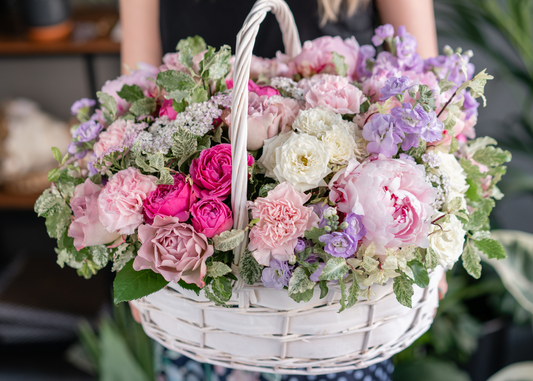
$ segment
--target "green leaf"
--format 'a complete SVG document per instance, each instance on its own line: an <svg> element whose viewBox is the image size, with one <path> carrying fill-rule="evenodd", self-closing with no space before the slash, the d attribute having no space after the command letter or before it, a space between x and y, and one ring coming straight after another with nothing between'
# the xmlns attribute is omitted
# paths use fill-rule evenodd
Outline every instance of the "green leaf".
<svg viewBox="0 0 533 381"><path fill-rule="evenodd" d="M54 213L59 208L58 204L65 203L60 195L53 193L51 189L46 189L42 194L37 200L34 207L34 211L36 212L39 217L47 217Z"/></svg>
<svg viewBox="0 0 533 381"><path fill-rule="evenodd" d="M252 285L260 280L264 266L260 265L254 257L250 251L246 250L242 255L239 265L239 272L241 276L245 283Z"/></svg>
<svg viewBox="0 0 533 381"><path fill-rule="evenodd" d="M452 137L450 146L449 151L448 153L452 154L456 152L459 148L459 141L452 134L451 139Z"/></svg>
<svg viewBox="0 0 533 381"><path fill-rule="evenodd" d="M481 270L480 257L476 250L468 243L467 243L461 256L462 260L463 266L468 273L473 277L478 280L481 275Z"/></svg>
<svg viewBox="0 0 533 381"><path fill-rule="evenodd" d="M331 257L327 262L319 277L319 280L329 280L342 279L346 274L349 269L344 258L338 257Z"/></svg>
<svg viewBox="0 0 533 381"><path fill-rule="evenodd" d="M218 306L226 306L226 302L230 300L232 295L232 289L230 281L225 277L216 277L209 286L204 288L204 292L207 298L214 302Z"/></svg>
<svg viewBox="0 0 533 381"><path fill-rule="evenodd" d="M68 169L62 169L59 177L56 181L55 184L60 192L66 198L67 202L73 195L75 187L83 182L83 179L79 177L74 177L70 175Z"/></svg>
<svg viewBox="0 0 533 381"><path fill-rule="evenodd" d="M316 283L309 279L309 276L303 267L297 267L293 273L289 282L288 290L289 296L296 294L300 294L304 293L309 290L313 290Z"/></svg>
<svg viewBox="0 0 533 381"><path fill-rule="evenodd" d="M231 272L231 268L223 262L217 262L219 261L215 262L212 262L207 268L207 276L214 278L220 277L225 275Z"/></svg>
<svg viewBox="0 0 533 381"><path fill-rule="evenodd" d="M220 126L213 131L213 135L211 139L214 140L212 141L219 144L223 141L221 141L223 130Z"/></svg>
<svg viewBox="0 0 533 381"><path fill-rule="evenodd" d="M189 290L194 292L199 296L201 289L200 287L193 283L191 284L187 283L181 279L178 282L179 286L186 290Z"/></svg>
<svg viewBox="0 0 533 381"><path fill-rule="evenodd" d="M438 264L438 259L437 255L434 250L430 247L428 247L426 251L425 263L425 267L428 269L435 269Z"/></svg>
<svg viewBox="0 0 533 381"><path fill-rule="evenodd" d="M105 119L108 124L114 122L117 116L117 104L114 98L110 95L106 93L100 91L96 93L99 100L102 105L102 112Z"/></svg>
<svg viewBox="0 0 533 381"><path fill-rule="evenodd" d="M167 185L173 185L175 180L174 179L170 173L170 171L169 170L165 168L160 171L160 176L158 180L156 180L156 185L162 185L160 184Z"/></svg>
<svg viewBox="0 0 533 381"><path fill-rule="evenodd" d="M59 178L61 174L61 170L58 168L54 168L50 170L47 176L47 180L50 182L54 182Z"/></svg>
<svg viewBox="0 0 533 381"><path fill-rule="evenodd" d="M278 184L277 182L275 183L271 183L263 184L260 189L259 192L259 197L267 197L269 191L273 190Z"/></svg>
<svg viewBox="0 0 533 381"><path fill-rule="evenodd" d="M198 144L198 140L196 136L187 130L179 127L172 137L173 141L171 148L173 155L177 158L187 158L191 155L197 151Z"/></svg>
<svg viewBox="0 0 533 381"><path fill-rule="evenodd" d="M135 84L130 86L128 85L123 85L122 89L116 93L120 96L120 97L124 99L128 102L132 104L138 100L144 98L146 98L145 97L142 90L138 85Z"/></svg>
<svg viewBox="0 0 533 381"><path fill-rule="evenodd" d="M189 96L191 91L189 90L175 90L171 92L170 92L168 96L169 99L172 99L177 102L180 102Z"/></svg>
<svg viewBox="0 0 533 381"><path fill-rule="evenodd" d="M136 166L143 170L145 172L152 173L157 171L156 169L151 167L146 161L146 158L143 156L139 154L138 153L135 157L135 162Z"/></svg>
<svg viewBox="0 0 533 381"><path fill-rule="evenodd" d="M484 210L482 208L478 208L475 212L471 214L467 226L466 224L466 229L470 231L476 231L481 229L486 225L489 223L488 217L488 213Z"/></svg>
<svg viewBox="0 0 533 381"><path fill-rule="evenodd" d="M345 285L344 280L342 277L338 280L339 284L341 293L341 297L339 301L341 307L338 312L340 313L341 312L346 309L346 301L347 297L346 292L346 283Z"/></svg>
<svg viewBox="0 0 533 381"><path fill-rule="evenodd" d="M474 202L480 202L483 198L482 199L483 191L482 186L479 180L475 180L467 177L466 181L469 186L469 187L465 194L465 197Z"/></svg>
<svg viewBox="0 0 533 381"><path fill-rule="evenodd" d="M497 240L489 238L478 240L474 240L473 243L476 248L487 255L489 258L502 259L506 257L505 251L503 247Z"/></svg>
<svg viewBox="0 0 533 381"><path fill-rule="evenodd" d="M168 283L161 274L157 274L151 270L145 270L135 271L133 268L133 260L130 260L117 274L113 283L114 291L114 304L117 305L122 302L134 300L138 299L158 291L165 287Z"/></svg>
<svg viewBox="0 0 533 381"><path fill-rule="evenodd" d="M193 36L179 41L176 48L179 52L179 61L187 67L192 69L193 63L193 57L197 54L207 49L206 44L202 37L198 36Z"/></svg>
<svg viewBox="0 0 533 381"><path fill-rule="evenodd" d="M412 308L412 297L414 293L413 287L411 281L406 274L403 274L398 277L394 278L393 290L399 303L407 307Z"/></svg>
<svg viewBox="0 0 533 381"><path fill-rule="evenodd" d="M156 80L157 85L161 86L169 93L176 90L182 90L187 91L191 90L196 86L196 82L193 78L188 75L184 73L173 70L167 70L159 73Z"/></svg>
<svg viewBox="0 0 533 381"><path fill-rule="evenodd" d="M461 166L462 166L466 173L468 178L473 179L480 179L486 176L479 171L479 167L472 163L470 160L462 158L460 161Z"/></svg>
<svg viewBox="0 0 533 381"><path fill-rule="evenodd" d="M57 204L58 208L46 218L45 224L47 228L48 235L52 238L59 238L67 228L70 224L71 220L71 209L64 201Z"/></svg>
<svg viewBox="0 0 533 381"><path fill-rule="evenodd" d="M440 88L441 93L443 93L455 86L457 85L454 82L443 79L441 80L440 80L438 84Z"/></svg>
<svg viewBox="0 0 533 381"><path fill-rule="evenodd" d="M231 56L231 48L227 45L223 45L218 52L214 53L214 48L210 47L206 53L203 60L200 63L200 75L205 79L217 80L226 76L229 72L231 68L229 60Z"/></svg>
<svg viewBox="0 0 533 381"><path fill-rule="evenodd" d="M135 258L134 246L124 243L119 246L113 253L113 261L112 272L117 272L121 270L129 261Z"/></svg>
<svg viewBox="0 0 533 381"><path fill-rule="evenodd" d="M151 115L156 109L156 101L154 98L148 97L150 98L143 98L136 101L131 106L129 111L138 117L140 116Z"/></svg>
<svg viewBox="0 0 533 381"><path fill-rule="evenodd" d="M319 241L319 237L327 233L324 228L318 228L314 227L310 229L312 230L305 231L305 238L308 239L312 240L314 244L319 244L323 246L325 245L323 243Z"/></svg>
<svg viewBox="0 0 533 381"><path fill-rule="evenodd" d="M357 302L359 293L360 291L360 287L357 281L355 274L352 274L352 283L349 288L348 291L347 299L346 304L346 308L349 308L353 306Z"/></svg>
<svg viewBox="0 0 533 381"><path fill-rule="evenodd" d="M195 87L187 99L188 103L197 103L204 102L208 100L208 94L206 89L202 87Z"/></svg>
<svg viewBox="0 0 533 381"><path fill-rule="evenodd" d="M314 289L309 289L304 292L300 293L290 294L289 295L292 299L298 303L302 301L307 302L309 302L312 298L314 294Z"/></svg>
<svg viewBox="0 0 533 381"><path fill-rule="evenodd" d="M426 142L421 139L420 139L418 147L414 147L408 150L406 153L414 158L419 158L426 152L427 144Z"/></svg>
<svg viewBox="0 0 533 381"><path fill-rule="evenodd" d="M321 299L327 296L329 292L329 289L327 285L327 281L319 281L319 287L321 292L320 295L320 299Z"/></svg>
<svg viewBox="0 0 533 381"><path fill-rule="evenodd" d="M99 173L98 173L94 175L89 177L89 178L94 184L101 185L102 181L102 175Z"/></svg>
<svg viewBox="0 0 533 381"><path fill-rule="evenodd" d="M56 147L52 147L51 149L53 157L61 166L62 162L62 155L60 150Z"/></svg>
<svg viewBox="0 0 533 381"><path fill-rule="evenodd" d="M417 260L412 260L407 263L407 264L411 269L413 273L414 279L415 284L421 288L426 288L429 284L429 278L427 270L421 262Z"/></svg>
<svg viewBox="0 0 533 381"><path fill-rule="evenodd" d="M245 231L237 229L230 229L232 230L225 231L218 235L217 235L212 238L215 249L221 251L229 251L234 249L244 240L245 236Z"/></svg>
<svg viewBox="0 0 533 381"><path fill-rule="evenodd" d="M461 197L455 197L449 202L446 209L448 212L449 213L453 213L460 210L461 209L462 201Z"/></svg>
<svg viewBox="0 0 533 381"><path fill-rule="evenodd" d="M96 246L92 246L88 247L90 253L92 258L92 260L100 269L106 266L109 261L109 254L105 245L98 245Z"/></svg>
<svg viewBox="0 0 533 381"><path fill-rule="evenodd" d="M332 63L334 64L336 73L340 76L345 78L347 74L348 66L345 62L345 60L344 56L340 55L336 52L332 52Z"/></svg>
<svg viewBox="0 0 533 381"><path fill-rule="evenodd" d="M490 146L485 148L477 150L472 158L479 163L491 167L502 165L502 164L511 160L511 154L509 151L505 151L500 148Z"/></svg>

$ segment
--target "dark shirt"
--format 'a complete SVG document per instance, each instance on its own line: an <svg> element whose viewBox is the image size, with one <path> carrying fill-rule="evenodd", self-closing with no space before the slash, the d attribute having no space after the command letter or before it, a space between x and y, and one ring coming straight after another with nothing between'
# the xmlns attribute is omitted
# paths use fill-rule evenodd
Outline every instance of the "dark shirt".
<svg viewBox="0 0 533 381"><path fill-rule="evenodd" d="M189 36L199 35L203 37L208 45L218 47L225 44L230 45L234 53L236 37L253 5L256 0L160 0L160 24L163 53L174 52L178 41ZM286 0L293 13L302 43L325 35L338 36L345 38L354 36L361 45L370 43L374 28L377 24L375 8L372 3L360 10L351 17L341 17L338 23L327 22L322 28L319 24L318 0ZM261 24L254 48L254 54L263 57L273 57L278 50L283 51L282 38L278 23L270 12Z"/></svg>

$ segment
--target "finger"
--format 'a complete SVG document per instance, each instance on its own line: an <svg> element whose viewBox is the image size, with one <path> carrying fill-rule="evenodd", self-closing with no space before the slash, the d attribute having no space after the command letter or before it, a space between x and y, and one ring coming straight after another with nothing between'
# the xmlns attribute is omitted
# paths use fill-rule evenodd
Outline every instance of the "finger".
<svg viewBox="0 0 533 381"><path fill-rule="evenodd" d="M130 302L128 302L131 309L131 312L134 319L137 323L141 323L141 316L139 310Z"/></svg>
<svg viewBox="0 0 533 381"><path fill-rule="evenodd" d="M446 274L443 274L443 275L439 283L438 288L439 300L443 299L448 290L448 286L446 278Z"/></svg>

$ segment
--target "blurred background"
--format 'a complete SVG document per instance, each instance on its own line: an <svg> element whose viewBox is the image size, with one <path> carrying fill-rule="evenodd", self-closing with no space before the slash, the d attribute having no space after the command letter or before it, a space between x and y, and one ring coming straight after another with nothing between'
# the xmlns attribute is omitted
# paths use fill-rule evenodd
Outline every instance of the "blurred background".
<svg viewBox="0 0 533 381"><path fill-rule="evenodd" d="M47 236L44 221L35 215L32 204L47 186L46 173L55 165L49 148L56 145L64 152L69 141L70 105L82 97L95 98L95 93L106 81L120 75L120 26L117 0L0 0L0 380L153 380L153 349L150 341L132 320L127 306L112 307L110 300L112 278L103 271L89 280L82 279L70 268L61 269L56 263L55 242ZM484 264L482 278L475 282L458 266L448 273L449 291L442 302L431 330L395 358L396 367L395 380L451 380L466 381L531 380L533 355L533 106L533 0L435 0L440 49L446 45L475 51L473 62L478 72L484 68L496 78L486 86L487 107L479 111L477 136L490 135L514 155L501 187L506 197L496 205L492 221L495 236L506 247L508 259Z"/></svg>

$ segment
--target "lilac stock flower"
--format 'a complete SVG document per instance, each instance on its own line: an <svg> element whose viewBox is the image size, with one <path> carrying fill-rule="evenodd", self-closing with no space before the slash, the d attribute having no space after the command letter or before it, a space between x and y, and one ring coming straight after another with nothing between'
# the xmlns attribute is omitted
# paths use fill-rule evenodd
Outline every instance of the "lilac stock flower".
<svg viewBox="0 0 533 381"><path fill-rule="evenodd" d="M419 145L419 136L416 134L406 134L401 146L402 150L406 151L413 147L418 147Z"/></svg>
<svg viewBox="0 0 533 381"><path fill-rule="evenodd" d="M298 240L294 249L296 253L297 252L301 252L305 250L307 246L305 240L301 238L298 238Z"/></svg>
<svg viewBox="0 0 533 381"><path fill-rule="evenodd" d="M397 33L397 37L395 37L396 47L396 54L399 59L403 58L411 55L416 53L417 45L416 38L407 32L404 25L398 27Z"/></svg>
<svg viewBox="0 0 533 381"><path fill-rule="evenodd" d="M479 104L477 100L471 95L470 91L465 91L464 96L464 101L463 106L465 114L467 120L474 116L477 117Z"/></svg>
<svg viewBox="0 0 533 381"><path fill-rule="evenodd" d="M72 142L68 144L67 151L67 152L72 155L77 159L81 159L85 157L87 153L87 149L84 149L82 145L78 143Z"/></svg>
<svg viewBox="0 0 533 381"><path fill-rule="evenodd" d="M321 203L317 203L312 205L313 210L318 216L320 220L319 223L318 228L324 228L327 224L327 219L325 219L323 215L324 211L328 209L330 207L326 202L325 204Z"/></svg>
<svg viewBox="0 0 533 381"><path fill-rule="evenodd" d="M442 136L444 128L444 123L439 120L438 119L436 114L434 110L429 110L431 111L427 114L429 119L428 123L424 125L422 130L419 136L427 142L434 142L442 139Z"/></svg>
<svg viewBox="0 0 533 381"><path fill-rule="evenodd" d="M73 136L77 141L82 143L85 142L89 142L95 139L98 135L103 129L103 126L95 120L90 120L81 124L80 124L78 128L74 131Z"/></svg>
<svg viewBox="0 0 533 381"><path fill-rule="evenodd" d="M367 231L362 222L362 216L354 213L349 213L344 220L349 226L343 231L350 235L355 241L359 241L366 235Z"/></svg>
<svg viewBox="0 0 533 381"><path fill-rule="evenodd" d="M375 34L372 38L372 42L375 46L379 46L389 37L393 37L394 35L394 27L390 24L385 24L375 29Z"/></svg>
<svg viewBox="0 0 533 381"><path fill-rule="evenodd" d="M398 150L398 143L401 143L404 136L402 132L397 130L394 126L394 120L392 116L387 114L378 114L373 116L370 122L366 123L363 128L363 138L368 141L367 150L370 153L382 154L389 158L395 155Z"/></svg>
<svg viewBox="0 0 533 381"><path fill-rule="evenodd" d="M446 79L454 83L459 86L466 80L471 80L475 69L473 64L469 62L470 58L467 54L460 57L456 54L450 55L442 55L435 57L429 58L424 61L424 71L433 71L439 79ZM462 63L463 59L466 65L466 79L464 73L462 70Z"/></svg>
<svg viewBox="0 0 533 381"><path fill-rule="evenodd" d="M356 66L356 73L359 78L363 78L370 77L372 73L367 67L367 60L371 59L372 60L376 53L376 49L370 45L362 45L359 50Z"/></svg>
<svg viewBox="0 0 533 381"><path fill-rule="evenodd" d="M82 99L75 101L71 107L71 115L75 115L80 111L85 108L89 108L94 106L97 102L95 100L86 98L82 98Z"/></svg>
<svg viewBox="0 0 533 381"><path fill-rule="evenodd" d="M100 171L94 167L94 163L96 159L95 155L93 155L93 157L87 163L87 168L89 172L89 176L93 176L95 175Z"/></svg>
<svg viewBox="0 0 533 381"><path fill-rule="evenodd" d="M399 156L399 158L405 160L409 160L415 162L415 159L411 156L407 154L403 153L402 152Z"/></svg>
<svg viewBox="0 0 533 381"><path fill-rule="evenodd" d="M288 262L285 261L283 262L273 258L270 262L270 266L263 269L261 280L266 288L274 288L280 290L284 287L288 287L290 278L292 273L293 266L289 266Z"/></svg>
<svg viewBox="0 0 533 381"><path fill-rule="evenodd" d="M429 116L420 104L418 104L414 107L409 103L403 103L403 107L395 107L391 110L391 114L394 118L394 123L396 127L404 133L409 134L418 134L422 132L423 126L429 122Z"/></svg>
<svg viewBox="0 0 533 381"><path fill-rule="evenodd" d="M384 87L380 89L382 96L379 100L381 101L385 101L388 99L397 95L403 94L405 90L409 88L411 82L409 78L405 76L398 77L389 77L386 82Z"/></svg>
<svg viewBox="0 0 533 381"><path fill-rule="evenodd" d="M318 282L319 281L319 277L321 274L326 265L326 263L320 263L318 267L310 276L310 280L314 282Z"/></svg>
<svg viewBox="0 0 533 381"><path fill-rule="evenodd" d="M324 251L333 256L338 257L347 258L351 256L356 252L358 245L358 240L355 240L351 235L344 232L332 232L332 233L323 235L319 237L320 241L326 244Z"/></svg>

